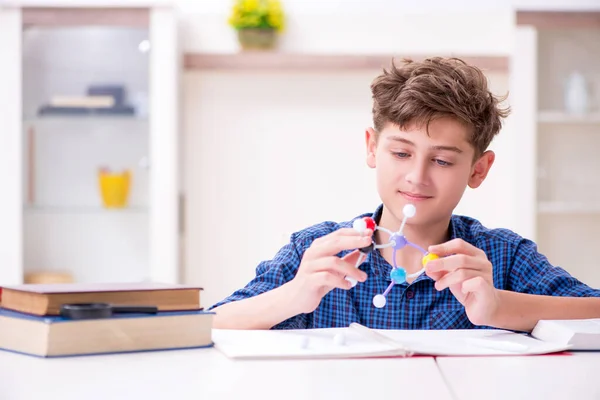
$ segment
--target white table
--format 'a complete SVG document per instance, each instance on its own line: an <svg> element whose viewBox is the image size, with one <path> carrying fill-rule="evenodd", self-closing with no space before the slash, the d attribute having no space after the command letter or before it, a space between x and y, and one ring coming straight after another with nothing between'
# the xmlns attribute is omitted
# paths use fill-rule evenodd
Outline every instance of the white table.
<svg viewBox="0 0 600 400"><path fill-rule="evenodd" d="M233 399L258 398L262 400L277 399L342 400L388 399L399 393L405 398L453 400L433 358L427 357L349 360L232 361L213 348L190 350L44 359L0 351L0 400L39 399L50 400L87 399L145 399L177 400L192 399Z"/></svg>
<svg viewBox="0 0 600 400"><path fill-rule="evenodd" d="M568 399L587 400L600 400L600 352L591 353L575 352L570 355L529 356L521 357L438 357L437 363L452 393L460 400L494 400L498 399L525 400L564 400Z"/></svg>

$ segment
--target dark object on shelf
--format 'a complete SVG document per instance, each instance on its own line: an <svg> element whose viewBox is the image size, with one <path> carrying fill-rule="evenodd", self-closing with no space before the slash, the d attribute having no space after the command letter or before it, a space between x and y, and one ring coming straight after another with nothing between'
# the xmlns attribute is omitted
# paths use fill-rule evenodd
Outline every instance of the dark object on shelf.
<svg viewBox="0 0 600 400"><path fill-rule="evenodd" d="M116 107L125 105L126 96L125 87L121 85L93 85L88 87L87 95L92 96L110 96L114 98L114 103Z"/></svg>
<svg viewBox="0 0 600 400"><path fill-rule="evenodd" d="M135 114L135 108L132 106L119 106L107 108L70 107L60 107L44 106L39 109L38 115L43 116L80 116L78 115L87 116L87 115L94 116L102 115L109 116L117 116L121 115L130 116Z"/></svg>
<svg viewBox="0 0 600 400"><path fill-rule="evenodd" d="M97 84L88 86L86 96L106 96L114 98L114 105L111 107L104 107L72 106L54 106L50 104L40 107L37 115L44 116L131 116L136 114L135 107L126 104L126 89L124 85L110 84Z"/></svg>

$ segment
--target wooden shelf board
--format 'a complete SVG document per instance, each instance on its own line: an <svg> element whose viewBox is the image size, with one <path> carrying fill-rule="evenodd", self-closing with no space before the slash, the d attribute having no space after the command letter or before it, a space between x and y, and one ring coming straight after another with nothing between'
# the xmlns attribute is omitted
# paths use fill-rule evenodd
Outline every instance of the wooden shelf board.
<svg viewBox="0 0 600 400"><path fill-rule="evenodd" d="M101 215L110 216L121 216L146 215L149 211L149 207L133 206L120 209L117 208L111 209L100 206L95 207L93 206L24 206L23 210L26 215L82 215L97 216Z"/></svg>
<svg viewBox="0 0 600 400"><path fill-rule="evenodd" d="M34 27L80 26L100 25L107 26L139 27L144 28L149 26L149 8L127 8L123 7L101 8L58 8L42 7L36 8L23 8L23 27Z"/></svg>
<svg viewBox="0 0 600 400"><path fill-rule="evenodd" d="M177 0L94 0L54 0L50 1L46 0L2 0L2 5L11 8L99 8L116 8L118 9L129 8L175 7Z"/></svg>
<svg viewBox="0 0 600 400"><path fill-rule="evenodd" d="M539 29L573 29L600 28L600 11L530 11L520 10L516 12L516 25L529 25L534 26Z"/></svg>
<svg viewBox="0 0 600 400"><path fill-rule="evenodd" d="M590 202L591 203L575 202L540 202L538 205L538 212L542 214L600 214L600 205Z"/></svg>
<svg viewBox="0 0 600 400"><path fill-rule="evenodd" d="M563 123L592 124L600 123L600 112L593 112L586 114L570 114L566 112L560 111L542 111L538 113L538 122L543 123Z"/></svg>
<svg viewBox="0 0 600 400"><path fill-rule="evenodd" d="M47 115L49 116L30 117L26 117L21 121L25 124L61 123L102 123L106 122L133 123L148 123L149 119L146 117L140 117L132 115L56 115Z"/></svg>
<svg viewBox="0 0 600 400"><path fill-rule="evenodd" d="M392 59L398 62L405 58L416 60L421 60L427 57L420 55L362 55L287 53L271 51L263 52L215 53L185 53L184 58L184 65L187 70L201 69L248 70L350 70L379 69L391 65ZM507 56L469 56L453 55L486 71L508 72L509 60Z"/></svg>

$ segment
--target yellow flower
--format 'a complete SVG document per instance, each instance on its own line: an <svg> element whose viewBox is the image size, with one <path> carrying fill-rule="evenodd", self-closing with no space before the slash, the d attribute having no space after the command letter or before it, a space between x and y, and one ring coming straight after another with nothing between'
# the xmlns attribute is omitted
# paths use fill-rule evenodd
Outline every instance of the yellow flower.
<svg viewBox="0 0 600 400"><path fill-rule="evenodd" d="M228 19L228 23L236 29L251 28L274 29L279 31L283 29L284 23L284 14L279 0L235 0L233 5L231 14Z"/></svg>
<svg viewBox="0 0 600 400"><path fill-rule="evenodd" d="M242 0L241 4L241 8L244 12L248 12L249 13L257 10L259 6L259 0Z"/></svg>
<svg viewBox="0 0 600 400"><path fill-rule="evenodd" d="M269 15L267 18L268 23L275 29L279 30L283 28L283 20L281 16L279 15Z"/></svg>

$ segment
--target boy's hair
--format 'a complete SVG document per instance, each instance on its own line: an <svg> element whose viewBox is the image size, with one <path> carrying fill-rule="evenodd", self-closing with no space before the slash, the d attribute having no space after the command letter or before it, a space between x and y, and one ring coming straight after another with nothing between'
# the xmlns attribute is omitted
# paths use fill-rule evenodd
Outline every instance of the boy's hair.
<svg viewBox="0 0 600 400"><path fill-rule="evenodd" d="M413 124L428 126L431 120L441 117L452 117L465 124L471 133L468 140L475 149L475 157L479 157L487 148L501 127L501 120L510 114L510 107L500 108L499 104L507 97L498 98L489 91L486 77L479 68L467 64L460 59L435 57L416 62L406 59L403 66L397 67L392 61L392 66L375 79L371 86L373 98L373 119L375 131L379 134L388 122L404 129Z"/></svg>

